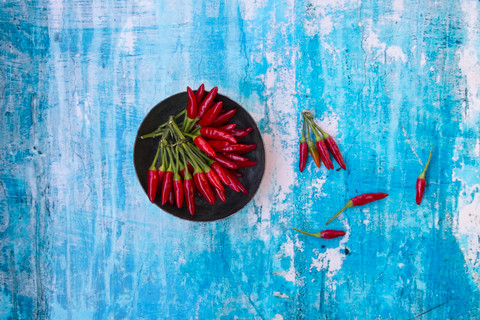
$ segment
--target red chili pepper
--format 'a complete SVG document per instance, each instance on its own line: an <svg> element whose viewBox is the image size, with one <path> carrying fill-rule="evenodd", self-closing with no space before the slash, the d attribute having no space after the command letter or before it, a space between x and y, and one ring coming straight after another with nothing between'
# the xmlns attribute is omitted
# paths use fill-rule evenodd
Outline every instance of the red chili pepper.
<svg viewBox="0 0 480 320"><path fill-rule="evenodd" d="M305 118L310 122L312 131L313 131L315 138L316 145L321 159L327 169L333 169L334 167L330 159L330 155L323 136L319 131L317 126L313 119Z"/></svg>
<svg viewBox="0 0 480 320"><path fill-rule="evenodd" d="M213 148L200 136L196 136L193 140L195 145L202 151L208 154L209 156L214 157L216 156L216 154Z"/></svg>
<svg viewBox="0 0 480 320"><path fill-rule="evenodd" d="M171 190L172 190L173 177L173 173L172 162L173 160L170 156L170 160L168 168L164 175L164 177L162 183L161 204L165 205L169 199Z"/></svg>
<svg viewBox="0 0 480 320"><path fill-rule="evenodd" d="M214 151L221 151L221 150L231 144L227 141L219 140L206 140L207 143L211 146Z"/></svg>
<svg viewBox="0 0 480 320"><path fill-rule="evenodd" d="M202 83L198 89L195 94L197 104L198 106L198 103L202 100L204 93L204 83L203 85Z"/></svg>
<svg viewBox="0 0 480 320"><path fill-rule="evenodd" d="M184 153L182 149L180 153L181 155L183 160L184 166L188 169L184 170L185 174L183 184L185 201L189 212L192 215L194 215L195 209L195 187L190 170L188 170L189 165L191 166L187 161ZM193 168L192 166L192 170L193 172Z"/></svg>
<svg viewBox="0 0 480 320"><path fill-rule="evenodd" d="M233 173L229 172L229 177L233 184L237 186L240 191L245 194L248 195L248 191L245 187L238 179Z"/></svg>
<svg viewBox="0 0 480 320"><path fill-rule="evenodd" d="M222 152L222 155L226 158L233 161L242 162L248 161L248 158L244 157L234 153Z"/></svg>
<svg viewBox="0 0 480 320"><path fill-rule="evenodd" d="M222 140L228 141L230 143L235 144L236 140L233 136L226 132L212 127L201 127L200 132L201 136L204 137L211 139Z"/></svg>
<svg viewBox="0 0 480 320"><path fill-rule="evenodd" d="M158 185L158 174L155 168L156 167L150 167L147 174L148 198L149 197L150 202L154 203L157 191Z"/></svg>
<svg viewBox="0 0 480 320"><path fill-rule="evenodd" d="M257 163L257 161L249 161L251 160L247 161L239 162L236 163L239 169L240 168L255 166Z"/></svg>
<svg viewBox="0 0 480 320"><path fill-rule="evenodd" d="M215 98L218 91L218 87L214 87L207 95L203 101L202 101L198 107L197 117L198 119L202 119L203 115L205 114L212 104Z"/></svg>
<svg viewBox="0 0 480 320"><path fill-rule="evenodd" d="M338 212L331 218L327 221L327 225L332 221L345 210L350 207L357 206L361 206L369 203L375 201L382 199L388 196L388 194L384 193L369 193L365 194L359 195L347 201L347 204Z"/></svg>
<svg viewBox="0 0 480 320"><path fill-rule="evenodd" d="M175 202L175 199L174 192L173 188L171 188L168 200L168 204L171 206L173 206Z"/></svg>
<svg viewBox="0 0 480 320"><path fill-rule="evenodd" d="M234 129L227 131L238 140L239 140L244 137L251 133L253 131L253 127L248 127L244 129Z"/></svg>
<svg viewBox="0 0 480 320"><path fill-rule="evenodd" d="M221 165L217 162L214 162L210 164L211 167L215 172L219 178L222 183L226 185L229 185L230 181L227 175Z"/></svg>
<svg viewBox="0 0 480 320"><path fill-rule="evenodd" d="M307 232L294 228L293 229L303 234L319 238L327 239L331 239L343 236L346 234L344 231L336 230L326 230L315 233L311 233Z"/></svg>
<svg viewBox="0 0 480 320"><path fill-rule="evenodd" d="M183 184L184 186L184 190L185 198L188 210L191 215L194 215L195 209L195 194L194 183L192 177L188 174L186 177Z"/></svg>
<svg viewBox="0 0 480 320"><path fill-rule="evenodd" d="M226 197L224 191L221 190L216 188L213 188L218 198L223 202L227 201L226 200Z"/></svg>
<svg viewBox="0 0 480 320"><path fill-rule="evenodd" d="M430 162L433 149L432 145L429 157L427 163L424 168L424 169L417 179L416 188L416 201L417 205L420 205L423 198L423 196L426 185L425 175Z"/></svg>
<svg viewBox="0 0 480 320"><path fill-rule="evenodd" d="M155 165L157 161L158 155L160 151L161 147L161 142L157 148L157 151L153 161L147 173L147 188L149 200L153 203L154 203L157 192L159 181L159 176Z"/></svg>
<svg viewBox="0 0 480 320"><path fill-rule="evenodd" d="M229 131L234 129L236 128L236 124L235 123L231 123L223 126L221 126L217 128L226 132L230 132Z"/></svg>
<svg viewBox="0 0 480 320"><path fill-rule="evenodd" d="M205 170L205 175L206 175L208 180L213 187L218 189L222 191L224 191L224 188L220 181L219 177L218 176L215 172L215 171L210 168L209 168Z"/></svg>
<svg viewBox="0 0 480 320"><path fill-rule="evenodd" d="M190 87L187 87L188 102L186 110L187 110L187 117L192 120L193 120L196 118L197 112L197 101L194 93Z"/></svg>
<svg viewBox="0 0 480 320"><path fill-rule="evenodd" d="M214 122L223 106L223 102L219 101L221 102L218 102L204 114L199 123L200 126L205 127L209 126L210 124Z"/></svg>
<svg viewBox="0 0 480 320"><path fill-rule="evenodd" d="M306 127L307 131L306 135L307 139L307 146L309 153L313 159L317 167L319 168L321 167L321 163L320 156L318 150L312 140L310 134L310 127L307 122Z"/></svg>
<svg viewBox="0 0 480 320"><path fill-rule="evenodd" d="M215 204L215 195L214 195L207 178L204 172L199 171L195 171L193 176L197 188L205 199L211 204Z"/></svg>
<svg viewBox="0 0 480 320"><path fill-rule="evenodd" d="M255 144L232 144L222 149L222 152L233 152L239 154L247 153L253 151L258 146Z"/></svg>
<svg viewBox="0 0 480 320"><path fill-rule="evenodd" d="M303 118L302 131L302 135L300 141L300 146L299 165L299 169L302 173L305 167L308 155L308 147L305 136L305 125L306 120L304 119Z"/></svg>
<svg viewBox="0 0 480 320"><path fill-rule="evenodd" d="M211 125L213 127L217 127L222 125L229 121L235 114L237 111L237 109L231 109L222 114L220 114L217 118Z"/></svg>
<svg viewBox="0 0 480 320"><path fill-rule="evenodd" d="M223 168L224 172L228 179L228 183L227 184L230 188L236 192L240 192L240 190L238 186L236 185L235 180L231 177L234 175L233 171L231 171L227 169Z"/></svg>
<svg viewBox="0 0 480 320"><path fill-rule="evenodd" d="M232 161L219 154L212 158L217 161L221 166L227 169L238 169L238 165Z"/></svg>

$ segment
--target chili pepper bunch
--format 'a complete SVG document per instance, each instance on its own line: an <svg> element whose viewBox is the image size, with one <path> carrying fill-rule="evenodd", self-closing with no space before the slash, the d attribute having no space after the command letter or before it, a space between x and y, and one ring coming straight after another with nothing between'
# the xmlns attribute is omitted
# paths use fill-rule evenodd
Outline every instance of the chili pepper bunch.
<svg viewBox="0 0 480 320"><path fill-rule="evenodd" d="M148 171L147 176L148 195L152 204L160 193L162 205L169 204L181 208L185 199L189 213L194 216L195 208L195 192L197 191L212 205L216 202L217 198L224 202L226 201L224 185L237 192L248 194L248 190L238 179L243 175L235 169L254 166L258 162L250 160L243 155L256 149L256 144L242 144L237 142L253 131L253 127L241 129L237 128L235 123L228 123L236 113L238 109L223 110L223 102L214 100L219 89L215 86L206 96L203 83L195 92L187 86L188 103L185 109L175 116L170 116L168 121L162 124L153 132L143 135L142 139L160 137L155 157Z"/></svg>
<svg viewBox="0 0 480 320"><path fill-rule="evenodd" d="M333 169L334 167L330 157L330 153L343 170L347 170L341 153L334 139L317 124L314 119L312 114L307 110L302 112L303 119L302 132L300 143L300 155L299 168L302 173L304 169L309 155L310 154L318 168L320 168L322 161L327 169ZM315 143L312 141L311 132L313 133L315 139Z"/></svg>

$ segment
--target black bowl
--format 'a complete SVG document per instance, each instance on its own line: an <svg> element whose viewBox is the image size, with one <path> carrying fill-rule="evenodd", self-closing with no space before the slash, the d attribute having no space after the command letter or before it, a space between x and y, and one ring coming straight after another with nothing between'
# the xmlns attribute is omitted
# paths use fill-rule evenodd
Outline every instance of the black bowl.
<svg viewBox="0 0 480 320"><path fill-rule="evenodd" d="M229 123L236 123L238 128L245 128L250 126L254 128L253 132L238 142L244 144L256 144L257 148L253 151L243 155L252 160L257 161L257 165L237 170L243 174L239 179L249 192L248 196L240 192L236 192L225 186L226 203L217 199L214 205L207 203L205 199L197 194L195 198L195 215L190 215L185 204L180 210L176 206L160 205L160 192L156 198L155 204L165 211L179 218L194 221L214 221L228 217L242 209L254 196L260 185L265 169L265 155L264 144L259 130L255 122L246 110L237 103L218 93L214 101L223 101L223 110L239 109ZM178 114L185 108L188 102L187 92L183 92L174 95L157 104L148 114L143 121L138 130L134 148L133 160L138 179L146 194L145 201L149 201L147 194L147 173L155 154L160 137L149 139L140 139L141 136L153 131L161 124L167 121L169 116Z"/></svg>

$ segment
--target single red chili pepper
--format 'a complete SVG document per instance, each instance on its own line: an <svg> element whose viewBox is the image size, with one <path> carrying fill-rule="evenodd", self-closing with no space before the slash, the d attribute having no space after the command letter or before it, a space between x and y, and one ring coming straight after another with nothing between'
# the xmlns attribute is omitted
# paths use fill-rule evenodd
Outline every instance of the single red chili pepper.
<svg viewBox="0 0 480 320"><path fill-rule="evenodd" d="M195 95L195 94L190 87L187 87L188 102L186 110L187 110L187 117L192 120L193 120L196 118L197 114L197 101Z"/></svg>
<svg viewBox="0 0 480 320"><path fill-rule="evenodd" d="M310 121L310 125L315 137L315 142L321 159L327 169L332 169L334 168L332 162L331 162L329 153L323 136L319 131L313 119L305 118L308 121Z"/></svg>
<svg viewBox="0 0 480 320"><path fill-rule="evenodd" d="M193 174L195 184L197 188L205 199L211 204L215 204L215 196L211 188L205 173L198 171L199 172L194 172L194 176Z"/></svg>
<svg viewBox="0 0 480 320"><path fill-rule="evenodd" d="M303 234L319 238L327 239L331 239L344 236L346 234L345 231L335 230L325 230L315 233L311 233L307 232L294 228L293 229Z"/></svg>
<svg viewBox="0 0 480 320"><path fill-rule="evenodd" d="M305 167L308 155L308 147L305 136L305 119L303 119L302 128L302 135L300 141L300 146L299 165L299 169L302 173Z"/></svg>
<svg viewBox="0 0 480 320"><path fill-rule="evenodd" d="M212 147L200 136L196 136L193 140L194 144L202 151L208 154L209 156L214 157L216 156L216 153Z"/></svg>
<svg viewBox="0 0 480 320"><path fill-rule="evenodd" d="M187 169L183 171L185 172L185 174L183 183L185 200L187 207L188 210L191 215L194 215L195 209L195 186L190 171L188 170L189 163L188 163L185 155L182 149L180 149L180 153L182 157L184 165Z"/></svg>
<svg viewBox="0 0 480 320"><path fill-rule="evenodd" d="M239 154L247 153L253 151L258 146L255 144L233 144L226 147L221 150L223 152L233 152Z"/></svg>
<svg viewBox="0 0 480 320"><path fill-rule="evenodd" d="M234 153L224 152L220 153L226 158L233 161L242 162L248 161L248 158L244 157Z"/></svg>
<svg viewBox="0 0 480 320"><path fill-rule="evenodd" d="M175 197L177 208L182 208L183 204L183 186L181 177L179 173L179 159L178 148L177 146L176 152L176 156L174 160L174 169L173 184L173 188L175 195Z"/></svg>
<svg viewBox="0 0 480 320"><path fill-rule="evenodd" d="M211 146L214 151L221 151L221 150L231 144L227 141L221 140L206 140L207 143Z"/></svg>
<svg viewBox="0 0 480 320"><path fill-rule="evenodd" d="M224 191L221 190L217 188L213 188L218 198L223 202L227 201L226 200L226 197Z"/></svg>
<svg viewBox="0 0 480 320"><path fill-rule="evenodd" d="M248 160L250 161L236 162L236 163L239 169L240 168L255 166L257 163L257 161L252 161Z"/></svg>
<svg viewBox="0 0 480 320"><path fill-rule="evenodd" d="M225 174L223 167L217 162L215 161L210 164L211 167L215 172L223 184L228 185L229 185L230 181L226 173Z"/></svg>
<svg viewBox="0 0 480 320"><path fill-rule="evenodd" d="M212 158L217 161L221 166L227 169L238 169L238 165L232 161L219 154Z"/></svg>
<svg viewBox="0 0 480 320"><path fill-rule="evenodd" d="M237 111L237 109L231 109L219 115L215 121L210 125L213 127L217 127L222 125L229 121L235 114Z"/></svg>
<svg viewBox="0 0 480 320"><path fill-rule="evenodd" d="M311 138L310 131L310 127L307 122L306 124L306 128L307 134L306 132L307 142L307 146L309 153L313 159L317 167L319 168L321 167L321 163L320 156L318 150L313 142Z"/></svg>
<svg viewBox="0 0 480 320"><path fill-rule="evenodd" d="M431 149L427 163L424 168L424 169L417 179L416 186L416 201L417 205L420 205L423 198L424 191L426 186L426 182L425 175L431 159L433 149L432 145Z"/></svg>
<svg viewBox="0 0 480 320"><path fill-rule="evenodd" d="M199 122L199 126L206 127L210 125L210 124L214 122L221 110L223 105L223 102L219 101L221 102L218 102L205 113Z"/></svg>
<svg viewBox="0 0 480 320"><path fill-rule="evenodd" d="M159 145L153 161L147 172L147 188L149 200L153 203L154 203L157 192L158 186L159 176L155 165L156 165L157 160L161 147L161 143L159 143Z"/></svg>
<svg viewBox="0 0 480 320"><path fill-rule="evenodd" d="M226 132L212 127L201 127L200 132L201 136L206 138L218 140L224 140L229 142L230 143L235 144L236 140L233 136Z"/></svg>
<svg viewBox="0 0 480 320"><path fill-rule="evenodd" d="M173 178L173 170L172 163L173 159L171 155L170 151L167 147L166 149L167 151L170 159L168 167L166 172L165 172L162 184L161 203L161 205L165 205L169 199L171 190L172 190Z"/></svg>
<svg viewBox="0 0 480 320"><path fill-rule="evenodd" d="M218 127L218 129L222 130L229 133L229 131L234 129L236 128L236 124L235 123L231 123L223 126Z"/></svg>
<svg viewBox="0 0 480 320"><path fill-rule="evenodd" d="M218 87L214 87L207 95L203 101L202 101L198 107L197 116L198 119L202 119L203 116L208 110L212 104L215 98L218 91Z"/></svg>
<svg viewBox="0 0 480 320"><path fill-rule="evenodd" d="M236 185L241 192L247 195L248 195L248 191L245 187L238 179L235 174L231 173L228 169L228 174L230 179L234 185Z"/></svg>
<svg viewBox="0 0 480 320"><path fill-rule="evenodd" d="M253 127L248 127L244 129L232 129L228 131L228 132L238 140L239 140L245 137L253 131Z"/></svg>
<svg viewBox="0 0 480 320"><path fill-rule="evenodd" d="M365 194L359 195L347 201L347 204L338 212L331 218L327 221L327 225L332 221L345 210L350 207L357 206L361 206L369 203L375 201L380 200L388 196L388 194L384 193L369 193Z"/></svg>
<svg viewBox="0 0 480 320"><path fill-rule="evenodd" d="M197 103L198 106L198 103L202 100L204 93L204 85L203 82L197 90L195 94L196 99Z"/></svg>

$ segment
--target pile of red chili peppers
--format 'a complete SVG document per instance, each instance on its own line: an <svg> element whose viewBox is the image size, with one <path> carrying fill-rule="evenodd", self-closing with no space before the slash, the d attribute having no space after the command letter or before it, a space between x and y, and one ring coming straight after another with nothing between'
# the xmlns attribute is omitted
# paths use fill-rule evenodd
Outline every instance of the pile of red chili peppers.
<svg viewBox="0 0 480 320"><path fill-rule="evenodd" d="M330 156L330 153L342 169L346 170L346 166L338 146L332 137L327 133L316 123L312 114L307 110L302 112L303 119L302 130L302 134L300 142L300 157L299 166L300 172L304 171L309 153L312 157L317 167L321 167L322 161L327 169L334 169ZM347 201L347 204L331 218L327 221L327 225L345 210L350 207L364 205L368 203L382 199L389 195L385 193L369 193L357 196ZM307 235L320 238L329 239L340 237L345 235L345 231L335 230L326 230L315 233L306 232L294 228L294 230ZM311 133L312 131L315 138L315 144L312 140Z"/></svg>
<svg viewBox="0 0 480 320"><path fill-rule="evenodd" d="M161 125L153 132L143 135L142 139L161 136L154 159L147 173L148 196L151 202L155 202L158 193L161 197L161 204L175 205L181 209L185 200L189 213L194 216L195 208L195 191L198 190L208 203L213 204L219 199L224 202L226 201L224 184L237 192L248 194L248 191L238 178L243 175L235 169L254 166L258 162L250 160L243 155L256 149L256 144L242 144L237 142L253 131L253 127L241 129L237 128L235 123L228 123L236 113L238 109L223 110L223 103L215 100L218 90L217 86L205 95L203 83L195 92L187 86L188 104L185 110L175 116L171 116L167 122ZM176 122L183 117L183 121Z"/></svg>
<svg viewBox="0 0 480 320"><path fill-rule="evenodd" d="M307 110L302 112L303 118L302 136L300 142L300 155L299 168L302 173L304 169L309 155L310 154L318 168L320 168L322 161L327 169L335 169L330 158L330 153L343 170L347 170L341 153L334 139L315 122L312 114ZM313 132L315 140L315 144L312 140L310 132Z"/></svg>

